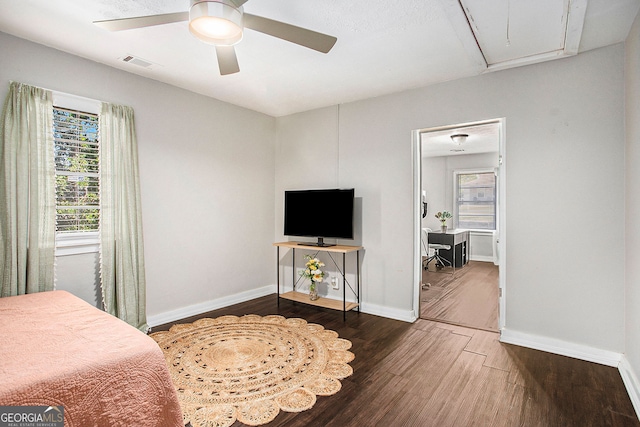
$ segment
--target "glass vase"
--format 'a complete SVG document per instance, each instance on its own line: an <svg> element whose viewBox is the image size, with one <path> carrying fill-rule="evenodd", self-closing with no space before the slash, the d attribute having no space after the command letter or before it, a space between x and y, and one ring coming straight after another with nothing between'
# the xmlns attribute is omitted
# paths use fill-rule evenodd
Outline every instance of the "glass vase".
<svg viewBox="0 0 640 427"><path fill-rule="evenodd" d="M319 299L319 295L318 294L317 289L313 288L315 289L310 289L309 293L309 297L311 301L315 301L315 300Z"/></svg>

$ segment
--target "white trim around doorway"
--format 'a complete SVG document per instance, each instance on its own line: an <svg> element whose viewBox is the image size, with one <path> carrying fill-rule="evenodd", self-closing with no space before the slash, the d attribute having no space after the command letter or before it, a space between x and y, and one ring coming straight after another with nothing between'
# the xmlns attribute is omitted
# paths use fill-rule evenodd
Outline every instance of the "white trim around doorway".
<svg viewBox="0 0 640 427"><path fill-rule="evenodd" d="M414 283L413 310L416 318L420 317L420 297L422 274L422 265L420 241L422 218L421 219L422 203L422 158L421 133L443 131L487 124L498 124L499 130L499 165L497 173L498 182L499 217L497 246L498 256L500 297L499 302L499 330L502 331L506 326L506 293L507 289L506 278L506 202L506 167L505 118L499 118L490 120L412 130L412 159L413 181L413 248L414 272L413 277Z"/></svg>

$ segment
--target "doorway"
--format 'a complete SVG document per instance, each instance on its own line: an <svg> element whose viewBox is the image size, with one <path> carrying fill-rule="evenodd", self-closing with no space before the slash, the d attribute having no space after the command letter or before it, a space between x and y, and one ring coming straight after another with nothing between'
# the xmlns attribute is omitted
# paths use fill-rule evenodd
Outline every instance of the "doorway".
<svg viewBox="0 0 640 427"><path fill-rule="evenodd" d="M414 156L414 231L415 279L414 310L416 317L485 330L498 331L505 325L505 286L504 255L505 193L504 118L485 121L415 130L413 134ZM447 233L464 233L467 250L463 265L458 258L456 269L434 258L433 241L442 238L432 233L442 233L440 225L448 225ZM449 212L453 216L441 223L435 215L440 212ZM457 243L452 251L461 250Z"/></svg>

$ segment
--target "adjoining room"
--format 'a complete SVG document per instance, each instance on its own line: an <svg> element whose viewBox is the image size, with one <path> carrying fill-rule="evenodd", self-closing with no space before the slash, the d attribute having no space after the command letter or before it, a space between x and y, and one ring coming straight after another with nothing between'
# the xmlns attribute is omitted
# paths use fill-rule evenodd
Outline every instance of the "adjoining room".
<svg viewBox="0 0 640 427"><path fill-rule="evenodd" d="M421 164L422 206L421 236L422 274L420 301L420 318L498 332L499 314L499 272L498 239L501 216L500 183L500 167L503 159L500 151L503 121L495 120L478 123L454 125L420 131L422 160Z"/></svg>

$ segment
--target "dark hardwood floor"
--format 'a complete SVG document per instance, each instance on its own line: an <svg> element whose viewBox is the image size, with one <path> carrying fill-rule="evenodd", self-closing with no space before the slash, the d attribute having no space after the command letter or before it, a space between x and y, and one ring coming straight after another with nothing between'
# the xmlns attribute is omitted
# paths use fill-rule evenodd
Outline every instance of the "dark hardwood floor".
<svg viewBox="0 0 640 427"><path fill-rule="evenodd" d="M422 283L430 283L430 286L421 290L420 305L420 317L424 319L433 320L497 332L498 328L498 267L492 263L488 262L470 261L467 265L456 270L453 276L449 267L438 271L435 267L435 262L431 263L429 270L423 270Z"/></svg>
<svg viewBox="0 0 640 427"><path fill-rule="evenodd" d="M355 373L342 381L342 390L333 396L319 397L314 407L301 413L282 412L267 426L421 426L527 426L580 426L640 426L617 369L566 357L500 343L496 333L420 319L413 324L355 312L348 312L346 323L342 319L342 313L281 299L279 308L274 294L177 322L188 323L202 317L215 317L228 314L279 314L286 317L299 317L333 330L352 342L355 359L351 364ZM154 332L168 329L171 325L152 328ZM235 427L244 426L236 421Z"/></svg>

